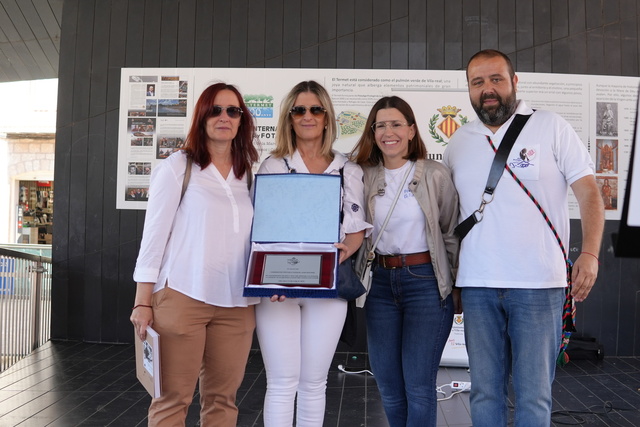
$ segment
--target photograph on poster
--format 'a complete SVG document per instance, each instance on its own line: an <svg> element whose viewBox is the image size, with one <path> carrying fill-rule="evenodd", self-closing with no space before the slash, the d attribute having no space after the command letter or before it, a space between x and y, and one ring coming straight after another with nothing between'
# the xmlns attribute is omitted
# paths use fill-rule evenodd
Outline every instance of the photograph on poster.
<svg viewBox="0 0 640 427"><path fill-rule="evenodd" d="M148 186L144 187L127 187L125 190L125 199L129 201L148 201Z"/></svg>
<svg viewBox="0 0 640 427"><path fill-rule="evenodd" d="M129 82L134 83L157 82L158 81L158 77L154 75L131 75L128 80Z"/></svg>
<svg viewBox="0 0 640 427"><path fill-rule="evenodd" d="M186 100L182 99L158 99L158 108L157 113L158 117L186 117L187 113L187 104Z"/></svg>
<svg viewBox="0 0 640 427"><path fill-rule="evenodd" d="M151 162L130 162L128 167L128 171L129 175L151 175Z"/></svg>
<svg viewBox="0 0 640 427"><path fill-rule="evenodd" d="M618 103L612 102L596 102L597 125L597 136L618 136Z"/></svg>
<svg viewBox="0 0 640 427"><path fill-rule="evenodd" d="M618 173L618 140L614 140L596 139L596 173L603 174L607 173L614 174Z"/></svg>
<svg viewBox="0 0 640 427"><path fill-rule="evenodd" d="M157 112L157 100L155 99L147 99L146 101L146 105L145 110L143 116L156 116Z"/></svg>
<svg viewBox="0 0 640 427"><path fill-rule="evenodd" d="M128 128L131 133L137 136L141 136L136 134L137 132L141 132L152 133L155 131L156 122L156 118L129 118L128 121Z"/></svg>
<svg viewBox="0 0 640 427"><path fill-rule="evenodd" d="M127 115L130 117L143 117L147 115L147 114L146 110L140 109L129 109ZM154 116L155 114L155 109L154 111Z"/></svg>
<svg viewBox="0 0 640 427"><path fill-rule="evenodd" d="M187 98L188 96L188 81L184 80L179 82L179 98Z"/></svg>
<svg viewBox="0 0 640 427"><path fill-rule="evenodd" d="M604 176L596 175L596 181L598 186L605 206L605 210L617 210L618 192L618 181L617 177Z"/></svg>
<svg viewBox="0 0 640 427"><path fill-rule="evenodd" d="M166 158L173 153L183 148L184 148L184 138L179 136L171 135L158 135L158 148L156 158L158 159L162 159Z"/></svg>

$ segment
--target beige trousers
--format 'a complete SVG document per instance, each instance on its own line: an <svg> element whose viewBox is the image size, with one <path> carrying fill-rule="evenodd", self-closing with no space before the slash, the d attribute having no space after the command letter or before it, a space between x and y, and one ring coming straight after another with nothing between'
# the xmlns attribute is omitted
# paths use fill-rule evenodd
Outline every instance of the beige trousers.
<svg viewBox="0 0 640 427"><path fill-rule="evenodd" d="M255 327L254 307L218 307L196 300L167 287L153 295L154 322L153 327L160 335L160 346L162 387L161 398L153 399L149 411L149 426L171 427L184 426L188 408L192 402L196 383L199 378L200 402L201 406L200 419L202 427L235 427L238 413L235 403L237 391L242 382Z"/></svg>

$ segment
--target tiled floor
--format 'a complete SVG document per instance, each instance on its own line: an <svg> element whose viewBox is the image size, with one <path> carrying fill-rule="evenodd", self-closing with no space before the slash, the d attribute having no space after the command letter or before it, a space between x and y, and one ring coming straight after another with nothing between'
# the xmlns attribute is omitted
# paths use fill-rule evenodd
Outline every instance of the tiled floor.
<svg viewBox="0 0 640 427"><path fill-rule="evenodd" d="M106 345L71 342L50 342L0 375L0 426L57 426L61 427L82 426L146 426L146 412L150 399L135 377L134 351L132 345ZM553 425L580 424L594 426L640 426L640 358L605 358L604 362L574 361L558 371L554 391L554 409L558 412L553 415ZM325 426L353 427L357 426L380 427L387 426L373 377L363 374L353 375L340 372L337 365L344 365L349 371L368 367L365 353L336 353L329 377ZM261 411L265 387L265 377L260 353L254 350L251 354L244 382L238 394L240 413L238 427L262 427ZM464 393L439 403L438 426L470 426L468 394ZM441 368L438 377L438 385L457 380L468 380L468 373L463 368ZM199 425L197 395L188 415L187 426Z"/></svg>

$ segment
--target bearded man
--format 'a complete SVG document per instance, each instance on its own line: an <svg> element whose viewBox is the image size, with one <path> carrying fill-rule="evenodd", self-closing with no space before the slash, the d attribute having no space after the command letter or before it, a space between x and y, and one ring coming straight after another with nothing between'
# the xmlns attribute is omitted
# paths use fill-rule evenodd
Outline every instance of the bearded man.
<svg viewBox="0 0 640 427"><path fill-rule="evenodd" d="M568 188L571 187L578 201L582 223L582 251L573 266L573 296L576 301L584 301L595 282L604 221L604 209L594 174L594 166L586 148L570 125L558 115L549 111L533 110L516 97L518 79L508 55L494 50L483 50L473 56L466 67L470 100L479 119L466 124L454 134L444 154L444 164L450 168L460 201L460 220L467 218L479 208L495 152L516 115L531 115L512 147L492 200L484 205L483 216L462 240L456 287L461 288L465 325L465 336L470 366L471 384L471 415L474 427L506 426L509 418L507 392L511 372L515 401L514 426L550 426L552 400L551 392L562 331L562 311L567 283L565 257L554 235L535 204L506 169L510 169L542 206L565 245L569 244Z"/></svg>

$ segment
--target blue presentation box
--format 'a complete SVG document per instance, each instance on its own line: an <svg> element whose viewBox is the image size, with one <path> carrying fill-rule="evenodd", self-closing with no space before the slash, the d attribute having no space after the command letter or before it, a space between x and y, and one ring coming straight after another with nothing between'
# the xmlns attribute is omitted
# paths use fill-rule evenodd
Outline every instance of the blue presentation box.
<svg viewBox="0 0 640 427"><path fill-rule="evenodd" d="M254 215L251 236L251 251L243 296L269 297L276 295L296 297L335 298L337 294L336 284L337 280L338 250L334 245L339 239L341 203L341 177L337 175L319 174L259 174L254 177Z"/></svg>

